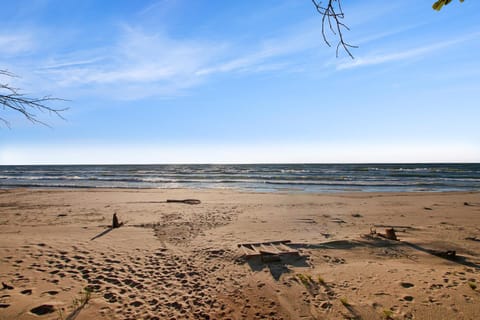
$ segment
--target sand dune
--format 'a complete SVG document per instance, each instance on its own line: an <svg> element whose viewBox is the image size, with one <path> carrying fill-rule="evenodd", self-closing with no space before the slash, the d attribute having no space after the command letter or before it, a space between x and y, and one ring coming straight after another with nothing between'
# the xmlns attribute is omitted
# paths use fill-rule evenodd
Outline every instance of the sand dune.
<svg viewBox="0 0 480 320"><path fill-rule="evenodd" d="M0 191L0 258L1 264L0 319L313 319L476 319L480 312L480 193L417 193L293 194L251 193L223 190L43 190L17 189ZM259 256L247 259L236 245L241 243L273 241L291 239L290 248L299 251L299 256L284 255L280 261L264 262ZM371 228L380 233L393 225L400 242L368 235ZM126 223L121 228L108 230L114 212ZM200 199L201 204L167 203L166 199L187 199ZM435 253L449 250L456 253L455 260L450 260Z"/></svg>

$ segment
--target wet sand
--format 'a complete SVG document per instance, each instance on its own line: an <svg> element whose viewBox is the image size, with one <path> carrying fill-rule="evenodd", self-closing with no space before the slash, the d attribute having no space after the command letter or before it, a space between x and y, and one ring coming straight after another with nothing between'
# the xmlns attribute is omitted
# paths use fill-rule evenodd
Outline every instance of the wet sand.
<svg viewBox="0 0 480 320"><path fill-rule="evenodd" d="M0 319L314 319L476 319L480 313L480 192L444 193L371 193L325 194L252 193L226 190L175 190L65 189L51 190L16 189L0 191ZM237 244L266 241L291 240L290 247L300 255L283 255L279 261L265 262L259 257L246 258ZM388 227L394 227L400 242L369 235L371 229L383 234ZM201 204L167 203L166 199L188 199L200 199ZM108 229L114 212L125 224L117 229ZM455 250L455 259L436 254Z"/></svg>

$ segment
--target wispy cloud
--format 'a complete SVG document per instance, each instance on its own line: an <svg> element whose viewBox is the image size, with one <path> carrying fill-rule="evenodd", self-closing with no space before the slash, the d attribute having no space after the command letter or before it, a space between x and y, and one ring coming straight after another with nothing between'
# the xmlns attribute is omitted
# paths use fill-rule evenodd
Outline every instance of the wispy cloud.
<svg viewBox="0 0 480 320"><path fill-rule="evenodd" d="M83 88L94 85L96 89L115 86L115 91L134 92L130 97L135 99L143 96L176 94L180 91L200 84L207 79L221 73L248 73L269 72L287 69L291 64L285 58L291 55L305 52L320 45L317 32L308 28L293 31L287 34L244 46L240 43L228 42L219 42L191 39L176 39L164 32L150 33L138 28L124 25L119 36L109 47L97 48L90 53L86 52L72 53L46 61L35 71L38 76L64 88Z"/></svg>
<svg viewBox="0 0 480 320"><path fill-rule="evenodd" d="M317 30L309 28L305 28L302 30L296 30L282 37L265 40L250 52L232 58L205 68L197 71L197 75L205 75L217 73L234 72L256 72L269 70L288 69L289 64L284 61L279 62L278 60L294 54L299 54L319 46L319 38Z"/></svg>
<svg viewBox="0 0 480 320"><path fill-rule="evenodd" d="M474 33L460 38L442 41L443 42L438 42L427 45L400 51L377 54L373 54L357 57L353 60L344 60L338 64L337 63L336 70L341 70L383 64L391 62L409 60L421 58L433 52L437 52L438 50L447 48L480 36L480 33Z"/></svg>
<svg viewBox="0 0 480 320"><path fill-rule="evenodd" d="M95 95L99 93L113 98L134 99L151 96L165 96L182 94L186 89L196 87L219 74L234 73L243 75L257 73L298 71L300 66L313 65L330 72L403 60L417 58L444 47L450 46L463 40L454 40L401 51L389 52L359 56L354 60L330 60L332 51L326 48L321 36L321 31L318 27L319 17L292 25L269 38L256 37L248 39L227 38L223 40L206 40L202 38L188 38L171 35L161 26L145 29L136 24L135 26L124 24L112 32L110 40L98 47L92 47L45 57L42 62L41 54L34 58L34 66L26 66L29 76L36 79L30 79L32 83L37 82L39 87L54 86L72 90L78 93L87 91ZM163 10L176 3L171 1L158 1L145 8L139 15L147 14L152 11ZM360 44L405 31L401 29L378 34L359 40ZM12 51L26 50L32 46L27 36L23 41L15 42L17 47L11 46ZM13 41L0 35L0 44ZM315 55L315 61L308 60ZM116 92L129 93L120 95Z"/></svg>
<svg viewBox="0 0 480 320"><path fill-rule="evenodd" d="M5 55L14 55L27 52L34 48L34 43L33 38L30 34L22 33L12 33L4 34L0 33L0 54Z"/></svg>
<svg viewBox="0 0 480 320"><path fill-rule="evenodd" d="M129 26L125 26L117 40L111 46L97 49L90 54L84 52L70 53L66 56L55 59L51 59L35 70L39 77L46 78L63 87L110 86L117 86L117 91L121 91L121 87L142 86L151 87L155 85L157 90L151 92L164 92L167 87L172 91L177 83L193 83L192 78L196 77L196 71L211 63L222 49L221 45L192 40L176 40L163 33L150 34ZM185 85L178 85L179 89Z"/></svg>
<svg viewBox="0 0 480 320"><path fill-rule="evenodd" d="M355 40L355 43L361 47L366 44L373 42L379 42L379 40L391 38L396 35L404 33L409 32L426 24L426 22L419 22L421 23L410 24L412 25L403 26L389 30L385 30L377 33L368 34Z"/></svg>
<svg viewBox="0 0 480 320"><path fill-rule="evenodd" d="M53 69L51 70L70 67L75 67L87 65L90 65L105 59L104 57L97 57L93 58L80 60L75 60L55 61L51 63L53 64L47 64L39 68L39 70L45 69L43 70Z"/></svg>
<svg viewBox="0 0 480 320"><path fill-rule="evenodd" d="M170 77L180 75L196 69L201 64L212 55L211 46L193 41L176 41L162 34L155 34L151 35L130 27L124 27L124 33L116 44L109 48L109 56L80 61L60 62L57 67L49 66L51 72L65 70L83 73L81 79L76 79L71 82L92 83L108 83L128 81L139 82L145 81L147 82L160 80ZM104 60L98 63L94 60Z"/></svg>

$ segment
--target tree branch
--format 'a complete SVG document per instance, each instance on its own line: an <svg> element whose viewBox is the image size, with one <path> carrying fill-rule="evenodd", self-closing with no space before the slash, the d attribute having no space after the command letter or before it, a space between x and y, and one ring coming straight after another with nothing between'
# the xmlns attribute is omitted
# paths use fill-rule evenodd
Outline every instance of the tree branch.
<svg viewBox="0 0 480 320"><path fill-rule="evenodd" d="M326 6L322 6L322 1L318 0L311 0L317 11L322 17L322 34L324 42L331 48L331 43L328 41L326 27L327 26L330 31L334 36L338 37L338 43L336 47L336 57L338 57L340 48L343 48L346 53L353 59L355 59L350 50L352 48L358 48L358 46L352 45L348 43L344 40L343 31L346 30L350 30L348 26L343 23L344 15L341 4L341 0L328 0Z"/></svg>
<svg viewBox="0 0 480 320"><path fill-rule="evenodd" d="M51 102L60 101L66 101L68 100L46 96L38 98L29 97L21 93L18 88L13 87L7 83L0 83L0 107L4 110L10 109L21 113L25 118L33 123L41 124L49 127L49 125L38 119L38 114L34 111L46 112L53 114L64 120L64 118L61 114L61 112L65 111L69 108L57 108L47 105ZM3 76L15 79L16 75L6 70L0 70L0 76ZM8 120L1 116L0 117L0 122L9 127L11 126Z"/></svg>
<svg viewBox="0 0 480 320"><path fill-rule="evenodd" d="M432 6L433 9L439 11L441 10L444 5L448 5L452 0L437 0ZM464 2L464 0L459 0L460 2Z"/></svg>

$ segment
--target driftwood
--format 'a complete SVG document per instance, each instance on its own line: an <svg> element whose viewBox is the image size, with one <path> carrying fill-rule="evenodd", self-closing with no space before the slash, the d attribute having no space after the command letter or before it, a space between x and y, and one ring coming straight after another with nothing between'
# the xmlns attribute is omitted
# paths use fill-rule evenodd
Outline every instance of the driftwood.
<svg viewBox="0 0 480 320"><path fill-rule="evenodd" d="M298 251L288 246L287 244L290 243L290 240L283 240L279 241L275 241L256 243L248 243L238 244L238 247L242 249L244 256L248 259L256 256L260 256L263 262L279 261L282 255L299 255Z"/></svg>
<svg viewBox="0 0 480 320"><path fill-rule="evenodd" d="M480 242L480 238L474 237L466 237L465 240L477 241Z"/></svg>
<svg viewBox="0 0 480 320"><path fill-rule="evenodd" d="M196 199L185 199L181 200L171 199L167 199L166 202L169 203L183 203L193 205L200 204L201 202L200 200Z"/></svg>
<svg viewBox="0 0 480 320"><path fill-rule="evenodd" d="M116 213L113 214L112 223L112 228L119 228L121 225L118 220Z"/></svg>
<svg viewBox="0 0 480 320"><path fill-rule="evenodd" d="M411 226L397 225L391 225L379 224L375 224L374 227L381 227L390 228L407 229L414 229L416 228Z"/></svg>
<svg viewBox="0 0 480 320"><path fill-rule="evenodd" d="M239 247L244 246L258 246L264 244L284 244L292 242L289 240L280 240L278 241L263 242L251 243L244 243L236 245Z"/></svg>
<svg viewBox="0 0 480 320"><path fill-rule="evenodd" d="M256 255L258 255L258 252L252 248L248 248L247 246L242 246L244 245L240 246L239 244L239 246L242 250L245 256L248 257Z"/></svg>
<svg viewBox="0 0 480 320"><path fill-rule="evenodd" d="M2 283L2 289L11 290L15 289L14 288L14 287L7 284L3 282Z"/></svg>
<svg viewBox="0 0 480 320"><path fill-rule="evenodd" d="M440 251L434 250L430 250L431 254L444 258L451 260L455 260L457 258L456 255L456 251L454 250Z"/></svg>
<svg viewBox="0 0 480 320"><path fill-rule="evenodd" d="M260 245L259 248L259 252L263 255L276 255L280 253L281 251L277 249L272 245L271 246L265 245Z"/></svg>
<svg viewBox="0 0 480 320"><path fill-rule="evenodd" d="M375 227L371 227L370 230L370 234L368 235L364 235L368 238L370 237L378 236L391 240L399 241L399 240L396 235L395 230L394 228L389 228L385 229L385 234L379 233L376 232L376 228Z"/></svg>
<svg viewBox="0 0 480 320"><path fill-rule="evenodd" d="M91 240L91 241L101 237L105 235L115 229L119 228L125 224L127 223L127 221L123 222L119 222L117 215L114 212L112 219L112 224L110 225L102 226L100 227L105 227L106 229L89 240Z"/></svg>
<svg viewBox="0 0 480 320"><path fill-rule="evenodd" d="M274 262L281 261L281 256L279 254L263 253L262 253L261 257L262 261L267 263L270 262Z"/></svg>
<svg viewBox="0 0 480 320"><path fill-rule="evenodd" d="M390 228L385 230L386 234L386 238L392 240L398 240L396 236L395 231L393 228Z"/></svg>

